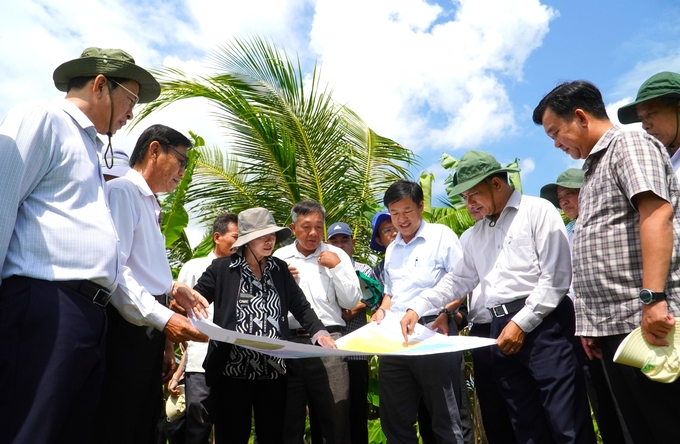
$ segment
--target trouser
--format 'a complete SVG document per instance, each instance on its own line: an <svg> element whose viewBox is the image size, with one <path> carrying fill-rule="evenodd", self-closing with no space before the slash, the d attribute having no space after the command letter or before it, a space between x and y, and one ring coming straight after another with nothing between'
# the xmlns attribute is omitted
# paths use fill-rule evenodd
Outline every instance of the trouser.
<svg viewBox="0 0 680 444"><path fill-rule="evenodd" d="M635 444L673 443L678 441L680 434L680 408L678 404L680 397L680 379L670 384L655 382L646 377L639 369L613 362L613 357L619 345L626 335L599 337L605 368L612 390L632 439Z"/></svg>
<svg viewBox="0 0 680 444"><path fill-rule="evenodd" d="M0 376L3 386L0 398L0 443L85 443L92 424L104 377L107 316L104 308L94 304L75 291L53 282L15 276L3 280L0 289L0 337L4 341L1 355Z"/></svg>
<svg viewBox="0 0 680 444"><path fill-rule="evenodd" d="M215 424L215 444L247 444L250 437L253 414L258 444L281 444L283 440L283 434L287 389L287 376L282 374L278 379L264 380L250 380L234 378L224 375L214 388L216 399L214 416Z"/></svg>
<svg viewBox="0 0 680 444"><path fill-rule="evenodd" d="M288 444L302 444L305 426L306 406L309 405L310 411L314 411L323 437L326 443L348 444L350 440L349 427L349 379L346 360L342 357L325 357L321 358L290 359L286 361L288 380L288 389L286 405L286 416L284 428L284 441ZM292 337L291 341L300 343L309 344L309 337ZM341 333L331 333L331 337L336 340L341 337Z"/></svg>
<svg viewBox="0 0 680 444"><path fill-rule="evenodd" d="M109 319L109 326L107 334L107 361L105 381L90 440L92 444L110 443L145 444L155 441L157 431L156 426L163 401L162 382L162 368L166 337L164 333L152 327L143 327L134 325L125 320L111 304L107 308Z"/></svg>
<svg viewBox="0 0 680 444"><path fill-rule="evenodd" d="M456 385L460 390L460 369L462 352L418 356L382 356L379 369L380 391L380 416L382 428L389 442L397 444L418 442L414 427L418 417L418 407L421 397L431 417L432 431L438 443L463 443L459 412L455 395Z"/></svg>
<svg viewBox="0 0 680 444"><path fill-rule="evenodd" d="M499 389L494 375L492 359L492 346L486 347L479 347L471 350L473 359L474 371L474 380L485 433L489 444L517 444L505 400ZM469 335L487 338L491 337L491 324L475 324L471 327Z"/></svg>
<svg viewBox="0 0 680 444"><path fill-rule="evenodd" d="M211 415L214 408L215 396L211 394L211 389L206 385L205 378L205 373L191 372L186 372L185 377L186 420L185 418L186 438L187 444L209 444L212 425Z"/></svg>
<svg viewBox="0 0 680 444"><path fill-rule="evenodd" d="M515 355L504 355L498 346L491 346L493 372L499 382L499 389L506 399L516 438L521 443L596 443L585 386L585 378L574 348L574 314L572 301L566 296L554 311L545 317L534 330L526 334L523 345ZM494 317L491 326L492 337L496 338L512 318L512 314L500 318Z"/></svg>

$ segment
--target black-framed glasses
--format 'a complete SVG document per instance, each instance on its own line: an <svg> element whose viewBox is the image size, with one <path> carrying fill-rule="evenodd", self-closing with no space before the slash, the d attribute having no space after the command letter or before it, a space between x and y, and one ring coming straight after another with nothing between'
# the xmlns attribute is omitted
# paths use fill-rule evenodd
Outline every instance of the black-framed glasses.
<svg viewBox="0 0 680 444"><path fill-rule="evenodd" d="M124 86L120 83L110 78L108 78L108 80L114 83L130 94L134 97L134 100L131 99L132 103L131 107L133 107L139 103L139 96Z"/></svg>
<svg viewBox="0 0 680 444"><path fill-rule="evenodd" d="M179 163L181 168L186 169L186 168L188 164L188 156L183 154L174 148L175 147L170 146L169 148L175 152L180 157L176 157Z"/></svg>

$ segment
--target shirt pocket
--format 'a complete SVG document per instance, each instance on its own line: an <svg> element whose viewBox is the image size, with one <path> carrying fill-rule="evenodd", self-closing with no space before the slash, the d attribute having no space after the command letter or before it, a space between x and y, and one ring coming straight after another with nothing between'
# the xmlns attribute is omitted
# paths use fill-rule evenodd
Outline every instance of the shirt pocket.
<svg viewBox="0 0 680 444"><path fill-rule="evenodd" d="M414 262L410 268L411 279L419 283L419 286L424 287L430 287L435 285L440 273L438 265L436 261L431 259L427 260L419 259L414 261Z"/></svg>
<svg viewBox="0 0 680 444"><path fill-rule="evenodd" d="M515 270L525 272L529 271L534 263L536 262L536 257L533 239L529 238L512 238L505 241L504 250L505 262L504 266L509 270Z"/></svg>

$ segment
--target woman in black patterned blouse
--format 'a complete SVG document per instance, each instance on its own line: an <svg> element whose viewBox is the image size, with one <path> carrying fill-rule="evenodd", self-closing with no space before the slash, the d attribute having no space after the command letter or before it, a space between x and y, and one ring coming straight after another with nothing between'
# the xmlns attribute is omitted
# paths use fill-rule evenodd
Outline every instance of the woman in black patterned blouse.
<svg viewBox="0 0 680 444"><path fill-rule="evenodd" d="M240 249L235 255L214 260L193 288L215 304L214 322L224 328L247 334L287 340L289 332L287 314L289 310L308 332L312 343L334 348L335 344L311 308L304 295L295 282L285 262L271 256L275 245L292 235L290 229L276 225L272 215L265 208L253 208L238 214L239 238L232 247ZM255 429L259 444L281 443L287 391L285 363L282 359L226 343L211 341L204 365L206 372L206 382L211 392L208 402L214 405L215 438L217 443L247 443L251 432L251 412L254 411Z"/></svg>

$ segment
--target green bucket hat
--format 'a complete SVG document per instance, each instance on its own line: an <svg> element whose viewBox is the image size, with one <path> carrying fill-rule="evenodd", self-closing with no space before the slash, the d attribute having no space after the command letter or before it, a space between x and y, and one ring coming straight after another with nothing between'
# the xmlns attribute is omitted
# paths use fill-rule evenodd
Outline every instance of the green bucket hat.
<svg viewBox="0 0 680 444"><path fill-rule="evenodd" d="M519 172L520 168L508 167L502 167L498 161L490 154L482 151L471 150L465 153L461 158L458 164L457 171L454 177L454 187L451 191L451 194L456 195L460 194L475 186L491 175L504 172Z"/></svg>
<svg viewBox="0 0 680 444"><path fill-rule="evenodd" d="M91 47L85 49L79 58L64 63L57 67L53 74L53 78L56 88L61 91L67 92L69 79L80 77L94 77L100 74L107 76L133 80L139 84L139 103L147 103L157 98L160 94L160 85L149 72L135 64L134 59L127 53L119 49L104 49Z"/></svg>
<svg viewBox="0 0 680 444"><path fill-rule="evenodd" d="M558 176L556 183L547 184L540 189L540 197L546 199L552 203L555 207L560 208L559 201L557 194L557 187L559 186L572 189L581 189L584 179L584 174L583 170L576 168L570 168Z"/></svg>
<svg viewBox="0 0 680 444"><path fill-rule="evenodd" d="M619 121L623 124L627 124L640 122L635 108L637 104L656 98L659 98L664 96L680 98L680 74L671 72L661 72L654 75L644 82L639 89L635 101L629 104L622 106L618 111L618 115Z"/></svg>

